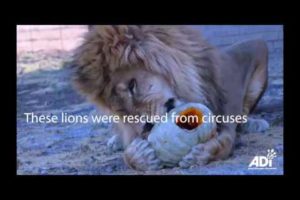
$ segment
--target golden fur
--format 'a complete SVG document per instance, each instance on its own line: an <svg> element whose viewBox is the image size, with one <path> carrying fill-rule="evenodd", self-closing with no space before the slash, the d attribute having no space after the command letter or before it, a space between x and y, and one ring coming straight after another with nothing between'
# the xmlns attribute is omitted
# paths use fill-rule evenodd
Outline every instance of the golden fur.
<svg viewBox="0 0 300 200"><path fill-rule="evenodd" d="M218 56L215 49L202 40L198 32L188 27L178 26L97 26L85 36L85 42L77 50L75 56L76 66L78 66L75 81L80 90L91 97L91 99L98 103L100 102L105 104L111 94L109 90L110 82L115 71L122 69L126 70L134 67L148 70L160 74L170 82L179 98L185 99L188 101L198 101L201 96L203 103L209 104L215 113L221 112L224 98L220 88L217 82L218 79L215 71L218 64Z"/></svg>
<svg viewBox="0 0 300 200"><path fill-rule="evenodd" d="M121 115L126 114L162 114L164 103L172 97L181 102L200 102L207 105L215 114L242 114L242 109L249 111L259 99L265 88L266 82L266 70L265 47L263 42L250 42L236 47L223 54L203 40L198 31L186 26L94 26L85 36L83 44L76 50L74 58L75 73L74 81L78 89L101 107L106 108L112 113ZM205 147L201 146L196 150L206 152L208 161L227 157L231 151L235 138L235 126L227 126L218 139L210 141ZM136 125L120 124L125 147L133 140L142 134L142 125ZM134 91L129 91L128 84L134 78ZM257 49L261 50L260 55L256 55ZM246 57L252 58L247 62ZM258 83L252 84L255 79ZM257 63L251 62L253 58ZM247 52L240 55L239 52ZM135 163L129 163L131 167ZM257 71L256 66L260 66ZM244 94L239 96L235 94Z"/></svg>

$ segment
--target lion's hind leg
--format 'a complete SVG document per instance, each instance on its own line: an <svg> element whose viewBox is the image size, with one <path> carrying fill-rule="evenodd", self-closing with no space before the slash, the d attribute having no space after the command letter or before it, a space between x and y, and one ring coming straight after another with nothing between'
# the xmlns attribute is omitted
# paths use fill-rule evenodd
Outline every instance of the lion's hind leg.
<svg viewBox="0 0 300 200"><path fill-rule="evenodd" d="M266 90L268 78L268 50L266 44L262 41L257 41L254 49L255 53L254 60L254 71L249 80L246 90L243 106L243 114L248 115L253 111ZM239 132L247 133L250 132L262 132L266 131L269 127L269 125L267 121L263 119L248 118L247 123L239 125Z"/></svg>
<svg viewBox="0 0 300 200"><path fill-rule="evenodd" d="M251 112L252 112L255 107L263 95L265 91L267 86L268 74L268 50L266 44L262 41L258 41L257 44L258 47L256 47L257 51L255 54L254 65L254 71L248 83L244 99L243 108L243 113L247 115Z"/></svg>
<svg viewBox="0 0 300 200"><path fill-rule="evenodd" d="M242 84L242 92L243 96L242 105L242 114L248 115L252 112L263 95L267 87L268 75L268 50L266 42L262 40L248 40L234 45L227 49L227 53L231 56L238 66L239 66L240 70L238 75L241 76ZM248 117L248 122L245 124L239 124L237 127L237 133L246 132L262 132L266 130L269 126L265 120L261 119L253 119Z"/></svg>

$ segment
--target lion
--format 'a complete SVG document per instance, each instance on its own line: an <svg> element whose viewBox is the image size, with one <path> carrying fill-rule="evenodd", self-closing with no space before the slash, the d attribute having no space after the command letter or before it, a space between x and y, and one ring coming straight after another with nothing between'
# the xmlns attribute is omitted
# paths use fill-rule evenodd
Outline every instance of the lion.
<svg viewBox="0 0 300 200"><path fill-rule="evenodd" d="M268 49L266 43L262 40L251 40L235 44L224 50L217 49L204 40L201 34L190 26L119 25L117 26L93 26L87 33L81 46L76 49L74 56L74 82L77 89L102 109L109 113L121 116L128 115L161 115L169 111L178 105L189 102L198 102L204 104L211 109L215 115L249 115L258 103L267 87L268 73ZM153 125L148 123L131 124L127 123L118 123L115 130L118 134L107 143L113 150L124 149L124 159L128 166L137 170L155 170L161 168L160 162L146 139ZM182 160L179 164L180 167L189 167L193 165L204 165L212 161L227 159L232 153L235 145L238 140L238 123L218 123L218 136L209 140L205 143L196 145ZM267 121L261 120L249 120L248 124L255 123L264 129L268 127Z"/></svg>

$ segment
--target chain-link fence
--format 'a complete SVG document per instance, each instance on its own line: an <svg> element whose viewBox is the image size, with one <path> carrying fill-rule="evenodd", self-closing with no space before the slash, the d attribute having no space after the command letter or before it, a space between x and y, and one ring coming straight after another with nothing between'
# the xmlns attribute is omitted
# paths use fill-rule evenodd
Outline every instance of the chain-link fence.
<svg viewBox="0 0 300 200"><path fill-rule="evenodd" d="M82 38L83 33L85 33L88 29L88 27L83 25L17 25L17 54L24 52L47 51L59 50L60 51L69 51L73 49L78 45L79 45Z"/></svg>

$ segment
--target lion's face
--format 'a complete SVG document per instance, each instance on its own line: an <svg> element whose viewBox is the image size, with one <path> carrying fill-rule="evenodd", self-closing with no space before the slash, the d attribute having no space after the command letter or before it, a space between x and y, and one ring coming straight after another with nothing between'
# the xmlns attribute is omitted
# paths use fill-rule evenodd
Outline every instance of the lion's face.
<svg viewBox="0 0 300 200"><path fill-rule="evenodd" d="M167 112L173 108L179 102L170 85L161 75L155 73L140 69L133 68L128 70L120 70L114 73L114 75L112 78L110 90L110 95L108 95L107 102L111 109L118 114L141 115L151 116L156 115L161 115Z"/></svg>
<svg viewBox="0 0 300 200"><path fill-rule="evenodd" d="M215 49L205 42L200 36L198 31L184 26L96 26L89 32L88 32L82 45L76 49L74 56L74 67L75 71L74 82L79 91L105 110L118 115L161 115L165 113L182 102L200 102L206 105L215 113L223 113L222 108L224 103L224 99L222 91L218 81L219 79L217 68L220 59L218 54ZM132 133L128 128L127 132L123 127L123 132L128 135ZM135 133L140 133L141 126L139 127ZM126 140L129 142L133 138Z"/></svg>

